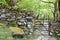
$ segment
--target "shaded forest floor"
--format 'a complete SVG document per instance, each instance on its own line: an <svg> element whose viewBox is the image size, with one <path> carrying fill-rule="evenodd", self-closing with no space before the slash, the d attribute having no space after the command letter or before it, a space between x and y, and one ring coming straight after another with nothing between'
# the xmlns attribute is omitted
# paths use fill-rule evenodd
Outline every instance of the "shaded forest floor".
<svg viewBox="0 0 60 40"><path fill-rule="evenodd" d="M57 40L57 38L49 36L48 33L48 31L45 31L48 29L47 25L43 25L45 26L42 26L37 29L36 28L36 32L35 30L33 34L28 36L29 37L24 37L23 39L19 38L21 39L14 39L17 40L29 40L27 39L32 40ZM0 40L6 40L10 37L12 37L10 30L9 30L6 22L4 22L0 21ZM11 26L10 24L9 26Z"/></svg>

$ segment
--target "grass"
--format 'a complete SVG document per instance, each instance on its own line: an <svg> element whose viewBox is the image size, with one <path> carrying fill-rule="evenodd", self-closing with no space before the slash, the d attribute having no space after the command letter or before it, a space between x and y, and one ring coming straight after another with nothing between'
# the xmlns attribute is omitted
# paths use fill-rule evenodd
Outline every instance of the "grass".
<svg viewBox="0 0 60 40"><path fill-rule="evenodd" d="M0 21L0 40L6 40L10 37L12 37L11 31L10 31L8 27L12 26L11 27L13 26L11 25L6 25L8 24L4 21ZM15 40L28 40L26 36L23 38L19 38ZM30 37L34 36L32 35L34 34L28 36L29 40L30 38Z"/></svg>
<svg viewBox="0 0 60 40"><path fill-rule="evenodd" d="M57 40L60 40L60 37L57 37Z"/></svg>
<svg viewBox="0 0 60 40"><path fill-rule="evenodd" d="M0 40L7 40L7 38L11 36L11 34L7 27L5 22L3 22L1 23L0 21Z"/></svg>
<svg viewBox="0 0 60 40"><path fill-rule="evenodd" d="M11 31L7 28L11 26L11 27L14 25L7 25L7 23L5 22L0 21L0 40L6 40L10 37L12 37ZM34 31L31 35L26 36L23 38L18 38L15 40L24 40L33 39L34 35ZM57 40L60 40L59 36L58 38L57 36Z"/></svg>

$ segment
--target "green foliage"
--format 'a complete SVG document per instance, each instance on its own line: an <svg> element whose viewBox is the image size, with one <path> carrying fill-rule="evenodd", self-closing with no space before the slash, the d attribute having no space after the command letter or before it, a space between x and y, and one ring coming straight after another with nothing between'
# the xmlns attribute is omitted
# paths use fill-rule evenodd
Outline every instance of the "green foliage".
<svg viewBox="0 0 60 40"><path fill-rule="evenodd" d="M17 4L16 3L17 8L21 8L29 10L32 10L35 14L33 15L38 16L36 15L40 14L48 16L48 14L51 19L53 16L54 4L50 3L41 2L43 1L50 2L51 0L20 0ZM5 0L0 0L0 3L7 4ZM52 0L53 3L54 1L55 3L55 0ZM39 18L40 18L40 17L39 16Z"/></svg>
<svg viewBox="0 0 60 40"><path fill-rule="evenodd" d="M11 33L7 27L5 22L3 23L4 22L1 23L0 21L0 25L2 24L2 26L0 26L0 35L0 40L7 40L8 37L11 37Z"/></svg>
<svg viewBox="0 0 60 40"><path fill-rule="evenodd" d="M57 40L60 40L59 36L58 38L57 36Z"/></svg>
<svg viewBox="0 0 60 40"><path fill-rule="evenodd" d="M25 9L31 10L34 11L36 17L38 14L46 15L47 18L48 14L51 19L53 16L54 4L46 3L45 3L40 0L35 1L37 0L21 0L18 4L17 2L17 7L19 7ZM48 2L51 0L46 0Z"/></svg>
<svg viewBox="0 0 60 40"><path fill-rule="evenodd" d="M4 0L0 0L0 3L2 3L6 5L7 5L6 1Z"/></svg>

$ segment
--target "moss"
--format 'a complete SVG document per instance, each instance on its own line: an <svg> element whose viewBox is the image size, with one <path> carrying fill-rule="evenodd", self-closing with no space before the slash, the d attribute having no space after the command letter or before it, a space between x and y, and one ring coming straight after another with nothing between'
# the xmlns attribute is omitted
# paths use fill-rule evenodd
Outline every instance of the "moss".
<svg viewBox="0 0 60 40"><path fill-rule="evenodd" d="M57 37L57 40L60 40L60 37Z"/></svg>

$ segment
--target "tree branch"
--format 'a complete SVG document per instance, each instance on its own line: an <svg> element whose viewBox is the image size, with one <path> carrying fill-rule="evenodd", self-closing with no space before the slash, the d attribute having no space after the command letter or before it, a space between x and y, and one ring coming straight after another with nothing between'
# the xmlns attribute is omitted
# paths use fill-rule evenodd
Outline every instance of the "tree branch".
<svg viewBox="0 0 60 40"><path fill-rule="evenodd" d="M42 2L46 3L50 3L55 4L52 2L42 1Z"/></svg>

